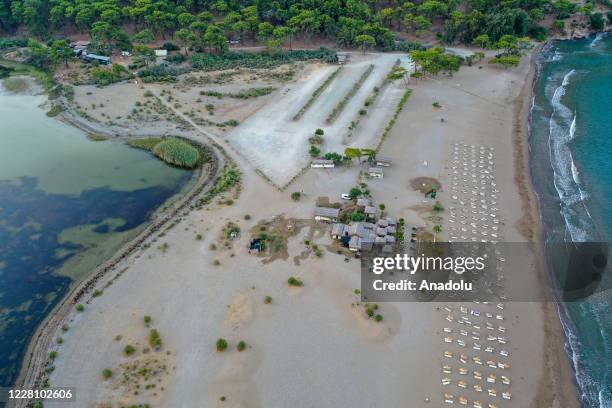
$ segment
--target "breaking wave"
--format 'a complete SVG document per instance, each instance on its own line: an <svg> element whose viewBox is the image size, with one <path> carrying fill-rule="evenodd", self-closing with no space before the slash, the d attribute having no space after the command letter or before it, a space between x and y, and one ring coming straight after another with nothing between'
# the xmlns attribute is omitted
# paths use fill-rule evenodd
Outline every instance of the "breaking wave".
<svg viewBox="0 0 612 408"><path fill-rule="evenodd" d="M581 188L578 170L573 159L569 144L575 137L577 115L561 102L575 70L571 70L564 77L561 84L555 90L551 99L552 113L549 120L549 136L548 140L550 159L554 177L554 185L561 203L561 212L572 241L577 242L583 242L588 241L594 228L593 222L585 202L588 198L587 192Z"/></svg>

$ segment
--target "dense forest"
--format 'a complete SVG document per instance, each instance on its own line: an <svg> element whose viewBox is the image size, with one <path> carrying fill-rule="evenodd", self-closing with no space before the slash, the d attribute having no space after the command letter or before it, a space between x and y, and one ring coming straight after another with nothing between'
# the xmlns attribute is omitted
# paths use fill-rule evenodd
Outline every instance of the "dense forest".
<svg viewBox="0 0 612 408"><path fill-rule="evenodd" d="M93 40L108 51L131 48L132 44L147 44L158 38L172 39L182 46L200 51L220 52L226 50L228 41L238 44L258 42L272 48L290 42L297 36L308 41L323 38L332 40L342 47L365 47L385 50L392 49L398 34L418 36L431 34L433 28L439 40L449 43L497 42L503 35L526 36L543 39L549 31L542 22L550 15L549 21L554 21L552 28L563 28L563 21L577 11L591 17L591 24L605 25L603 14L592 12L596 4L590 1L579 7L568 0L418 0L411 1L395 0L116 0L0 0L0 31L9 35L19 29L25 29L29 34L43 39L73 32L89 33ZM608 7L609 0L603 0Z"/></svg>

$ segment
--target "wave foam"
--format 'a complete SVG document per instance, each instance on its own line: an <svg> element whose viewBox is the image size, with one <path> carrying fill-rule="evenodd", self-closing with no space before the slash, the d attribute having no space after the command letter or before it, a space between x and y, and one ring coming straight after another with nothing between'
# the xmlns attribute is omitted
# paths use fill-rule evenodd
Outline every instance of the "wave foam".
<svg viewBox="0 0 612 408"><path fill-rule="evenodd" d="M575 164L569 145L576 135L576 126L577 114L564 105L561 100L576 71L572 69L564 76L561 84L555 89L551 99L553 110L549 122L549 154L554 177L553 181L561 203L561 214L564 218L567 229L574 242L584 242L590 240L590 231L594 231L594 226L585 202L588 198L588 194L581 187L578 170Z"/></svg>

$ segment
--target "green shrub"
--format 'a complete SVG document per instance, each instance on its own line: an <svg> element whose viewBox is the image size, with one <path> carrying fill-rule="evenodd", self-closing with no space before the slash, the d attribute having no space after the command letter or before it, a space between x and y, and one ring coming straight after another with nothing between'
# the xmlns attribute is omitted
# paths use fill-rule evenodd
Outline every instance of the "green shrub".
<svg viewBox="0 0 612 408"><path fill-rule="evenodd" d="M160 349L162 345L162 341L158 331L154 329L151 329L149 333L149 341L150 345L156 349Z"/></svg>
<svg viewBox="0 0 612 408"><path fill-rule="evenodd" d="M152 152L166 162L180 167L193 168L197 165L200 157L198 150L187 142L177 138L168 138L156 144Z"/></svg>
<svg viewBox="0 0 612 408"><path fill-rule="evenodd" d="M28 44L28 39L24 38L0 38L0 50L2 50L10 48L17 48L26 47Z"/></svg>
<svg viewBox="0 0 612 408"><path fill-rule="evenodd" d="M602 13L596 12L591 14L590 13L589 19L590 25L593 30L602 30L604 27L605 23L604 18Z"/></svg>
<svg viewBox="0 0 612 408"><path fill-rule="evenodd" d="M440 103L439 102L436 102L432 103L432 106L435 108L440 108L442 107Z"/></svg>
<svg viewBox="0 0 612 408"><path fill-rule="evenodd" d="M272 297L270 296L265 296L264 299L264 304L270 304L272 301Z"/></svg>
<svg viewBox="0 0 612 408"><path fill-rule="evenodd" d="M75 307L75 309L79 312L85 311L84 310L85 308L83 304L77 304Z"/></svg>
<svg viewBox="0 0 612 408"><path fill-rule="evenodd" d="M292 200L295 201L299 201L301 197L301 193L299 192L293 192L291 195Z"/></svg>
<svg viewBox="0 0 612 408"><path fill-rule="evenodd" d="M383 316L379 314L378 314L374 316L374 320L377 322L381 322L383 320Z"/></svg>
<svg viewBox="0 0 612 408"><path fill-rule="evenodd" d="M288 280L288 284L291 286L294 286L299 287L303 286L303 282L300 280L294 277L290 277Z"/></svg>
<svg viewBox="0 0 612 408"><path fill-rule="evenodd" d="M145 325L147 328L150 324L152 320L151 316L147 315L145 315L143 319Z"/></svg>
<svg viewBox="0 0 612 408"><path fill-rule="evenodd" d="M129 344L125 346L123 351L126 356L129 356L135 353L136 350L135 347Z"/></svg>
<svg viewBox="0 0 612 408"><path fill-rule="evenodd" d="M93 298L98 297L103 295L103 291L97 289L93 291L92 296Z"/></svg>
<svg viewBox="0 0 612 408"><path fill-rule="evenodd" d="M54 117L58 115L65 110L63 106L55 104L51 107L51 109L45 114L49 117Z"/></svg>
<svg viewBox="0 0 612 408"><path fill-rule="evenodd" d="M112 377L113 373L112 369L106 368L102 370L102 377L105 379L110 379Z"/></svg>
<svg viewBox="0 0 612 408"><path fill-rule="evenodd" d="M438 200L432 207L433 211L438 212L443 212L444 210L444 208Z"/></svg>
<svg viewBox="0 0 612 408"><path fill-rule="evenodd" d="M51 361L55 360L58 354L57 351L51 351L49 354L49 358Z"/></svg>
<svg viewBox="0 0 612 408"><path fill-rule="evenodd" d="M244 341L240 341L237 345L237 351L241 352L246 349L247 344Z"/></svg>
<svg viewBox="0 0 612 408"><path fill-rule="evenodd" d="M228 345L228 343L225 339L221 338L219 338L216 342L216 350L220 352L221 352L227 349Z"/></svg>
<svg viewBox="0 0 612 408"><path fill-rule="evenodd" d="M317 146L313 145L311 145L309 152L310 156L314 158L318 157L319 153L320 155L320 150Z"/></svg>
<svg viewBox="0 0 612 408"><path fill-rule="evenodd" d="M176 67L172 67L164 65L157 65L152 67L141 70L137 74L145 83L158 82L175 82L178 75L184 74L190 70L184 68Z"/></svg>
<svg viewBox="0 0 612 408"><path fill-rule="evenodd" d="M364 214L360 212L353 212L350 217L351 221L358 222L364 221L366 218L365 214Z"/></svg>

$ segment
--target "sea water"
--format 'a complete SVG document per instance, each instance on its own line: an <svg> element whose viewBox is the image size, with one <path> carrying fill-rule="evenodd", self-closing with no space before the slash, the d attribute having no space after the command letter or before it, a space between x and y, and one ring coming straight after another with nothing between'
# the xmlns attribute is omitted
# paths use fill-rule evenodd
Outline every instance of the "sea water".
<svg viewBox="0 0 612 408"><path fill-rule="evenodd" d="M66 292L71 282L84 276L109 257L126 241L142 230L153 211L183 189L190 180L191 172L169 167L146 152L131 148L119 141L91 141L79 130L47 116L39 106L46 101L45 95L11 94L0 85L0 386L8 386L14 383L30 337L40 322Z"/></svg>
<svg viewBox="0 0 612 408"><path fill-rule="evenodd" d="M538 58L538 77L535 84L530 124L530 164L545 227L546 243L564 242L612 241L612 35L599 34L586 39L552 42L544 48ZM567 338L567 351L573 363L583 405L589 407L612 407L612 292L599 292L584 300L560 305L559 312Z"/></svg>

